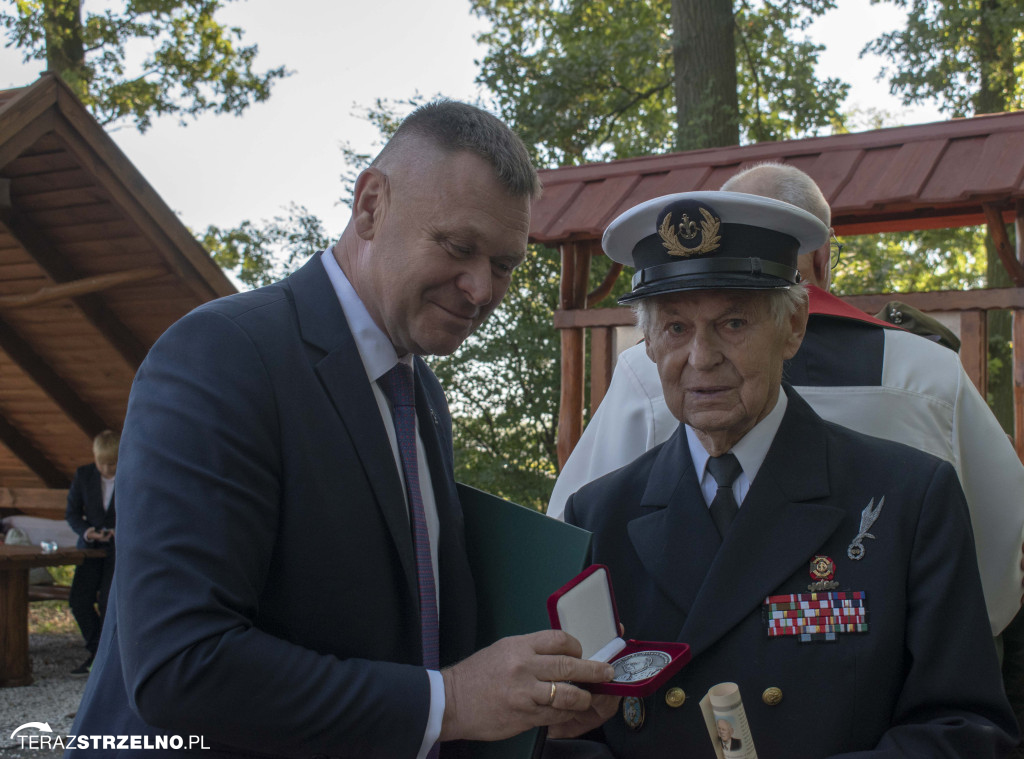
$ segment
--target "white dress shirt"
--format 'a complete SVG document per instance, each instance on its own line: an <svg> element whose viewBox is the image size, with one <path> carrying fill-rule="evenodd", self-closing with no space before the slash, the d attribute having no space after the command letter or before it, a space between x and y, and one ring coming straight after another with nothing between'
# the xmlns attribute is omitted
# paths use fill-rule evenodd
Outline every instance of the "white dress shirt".
<svg viewBox="0 0 1024 759"><path fill-rule="evenodd" d="M108 478L101 475L101 484L102 502L104 510L108 512L114 491L115 478L112 477Z"/></svg>
<svg viewBox="0 0 1024 759"><path fill-rule="evenodd" d="M737 458L742 470L732 485L733 493L737 504L741 505L764 460L778 430L788 404L787 398L784 391L780 389L778 399L771 411L728 451ZM691 456L706 503L710 507L718 488L717 482L707 469L707 465L710 455L700 442L694 429L684 424Z"/></svg>

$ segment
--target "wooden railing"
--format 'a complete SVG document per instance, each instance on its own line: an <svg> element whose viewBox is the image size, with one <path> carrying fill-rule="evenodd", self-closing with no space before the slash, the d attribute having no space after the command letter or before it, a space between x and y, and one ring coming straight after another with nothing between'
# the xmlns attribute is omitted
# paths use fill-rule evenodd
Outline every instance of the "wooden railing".
<svg viewBox="0 0 1024 759"><path fill-rule="evenodd" d="M846 302L870 314L879 313L890 300L897 300L928 313L955 313L959 315L961 347L959 355L966 372L983 396L987 393L987 348L988 338L986 312L990 310L1009 310L1013 312L1013 375L1015 443L1019 457L1024 461L1024 286L984 290L860 295L843 297ZM590 340L590 389L589 408L593 414L607 391L615 361L614 334L616 328L634 326L632 309L619 307L598 309L564 308L555 313L554 325L562 333L562 404L559 429L559 465L563 464L582 433L582 418L587 367L583 366L584 346L588 331ZM577 293L577 297L563 298L563 302L584 303ZM563 267L563 288L566 280Z"/></svg>

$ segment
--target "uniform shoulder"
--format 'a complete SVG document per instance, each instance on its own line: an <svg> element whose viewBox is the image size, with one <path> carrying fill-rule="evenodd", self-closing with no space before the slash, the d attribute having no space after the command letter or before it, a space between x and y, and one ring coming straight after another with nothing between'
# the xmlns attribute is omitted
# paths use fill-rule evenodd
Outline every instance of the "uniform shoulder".
<svg viewBox="0 0 1024 759"><path fill-rule="evenodd" d="M959 361L957 353L949 348L926 337L903 330L890 329L884 331L887 345L898 347L901 355L916 356L923 356L946 365L956 365Z"/></svg>
<svg viewBox="0 0 1024 759"><path fill-rule="evenodd" d="M645 452L631 462L584 485L570 497L572 517L567 514L567 521L592 529L597 520L606 520L631 511L631 507L639 504L652 468L665 442Z"/></svg>
<svg viewBox="0 0 1024 759"><path fill-rule="evenodd" d="M898 330L885 330L883 385L889 387L941 400L952 405L963 383L968 381L957 354L950 349L921 336Z"/></svg>
<svg viewBox="0 0 1024 759"><path fill-rule="evenodd" d="M623 386L623 390L628 386L631 392L639 392L648 398L656 398L661 397L663 392L657 366L647 354L645 344L641 342L622 351L617 358L612 380L613 384L620 384L628 376L628 384Z"/></svg>
<svg viewBox="0 0 1024 759"><path fill-rule="evenodd" d="M830 439L834 444L833 449L845 450L856 449L858 464L862 467L862 471L873 471L877 468L885 470L898 466L903 467L908 466L931 470L946 462L940 457L903 443L863 433L830 421L822 420Z"/></svg>

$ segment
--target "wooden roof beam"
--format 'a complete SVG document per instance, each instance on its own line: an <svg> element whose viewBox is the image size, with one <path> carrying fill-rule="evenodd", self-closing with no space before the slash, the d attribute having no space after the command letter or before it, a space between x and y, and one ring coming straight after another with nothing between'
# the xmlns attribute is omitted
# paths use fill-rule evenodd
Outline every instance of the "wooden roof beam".
<svg viewBox="0 0 1024 759"><path fill-rule="evenodd" d="M140 366L147 353L147 348L103 302L96 294L88 294L74 297L73 301L87 319L121 355L134 371ZM0 209L0 220L19 244L37 263L50 278L59 284L77 281L82 278L65 260L54 252L55 247L41 233L21 221L18 215L7 209Z"/></svg>
<svg viewBox="0 0 1024 759"><path fill-rule="evenodd" d="M989 234L992 239L1004 267L1016 287L1024 287L1024 266L1017 258L1014 250L1010 243L1004 222L1002 213L993 203L982 203L985 214Z"/></svg>
<svg viewBox="0 0 1024 759"><path fill-rule="evenodd" d="M0 142L0 167L4 166L22 153L44 135L53 131L55 122L56 86L50 78L45 78L32 87L26 88L23 93L0 106L0 123L3 127L2 132L4 137Z"/></svg>
<svg viewBox="0 0 1024 759"><path fill-rule="evenodd" d="M587 309L595 306L610 293L623 268L623 263L614 262L611 266L602 283L587 295L586 304Z"/></svg>
<svg viewBox="0 0 1024 759"><path fill-rule="evenodd" d="M5 322L0 321L0 347L17 366L36 383L90 439L103 430L117 426L108 423L63 380L41 356Z"/></svg>
<svg viewBox="0 0 1024 759"><path fill-rule="evenodd" d="M26 438L4 417L0 415L0 442L4 445L37 476L50 488L67 488L70 484L69 478L64 474L30 441Z"/></svg>
<svg viewBox="0 0 1024 759"><path fill-rule="evenodd" d="M137 226L169 268L195 296L204 301L235 292L233 287L202 246L183 226L123 154L118 151L100 151L83 136L89 122L77 120L83 115L67 108L63 114L69 121L57 120L55 131L71 153L109 195L118 208ZM165 215L170 215L175 223L168 226L160 222ZM220 281L216 287L210 279L200 274L203 268L209 277ZM124 180L134 182L130 187Z"/></svg>
<svg viewBox="0 0 1024 759"><path fill-rule="evenodd" d="M41 138L53 130L55 118L52 111L45 111L20 131L8 133L8 138L0 142L0 167L5 166L20 156Z"/></svg>
<svg viewBox="0 0 1024 759"><path fill-rule="evenodd" d="M79 296L98 292L118 286L142 281L166 275L168 273L163 267L141 267L139 268L85 278L61 284L43 287L35 292L16 295L0 296L0 309L28 307L63 299L72 299Z"/></svg>
<svg viewBox="0 0 1024 759"><path fill-rule="evenodd" d="M63 519L66 508L67 494L67 489L29 488L18 488L0 487L0 509L16 509L28 515L47 516Z"/></svg>

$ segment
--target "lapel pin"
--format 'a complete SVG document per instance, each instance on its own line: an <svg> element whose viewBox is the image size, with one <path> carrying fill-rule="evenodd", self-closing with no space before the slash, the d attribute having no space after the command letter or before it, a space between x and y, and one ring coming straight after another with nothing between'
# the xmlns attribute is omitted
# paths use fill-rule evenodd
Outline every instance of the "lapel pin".
<svg viewBox="0 0 1024 759"><path fill-rule="evenodd" d="M433 408L429 408L430 415L435 426L439 426L440 423L437 415Z"/></svg>
<svg viewBox="0 0 1024 759"><path fill-rule="evenodd" d="M818 555L811 560L809 574L813 582L806 587L810 591L821 591L834 590L840 586L838 582L834 580L835 572L835 563L832 558L822 555Z"/></svg>
<svg viewBox="0 0 1024 759"><path fill-rule="evenodd" d="M631 730L636 731L641 729L645 720L645 707L642 699L635 697L627 697L622 699L622 712L625 723Z"/></svg>
<svg viewBox="0 0 1024 759"><path fill-rule="evenodd" d="M885 500L884 495L875 507L873 497L861 513L860 531L848 547L847 552L848 557L852 560L858 560L862 559L866 551L863 541L865 538L875 539L875 536L869 532L870 529L879 516Z"/></svg>

